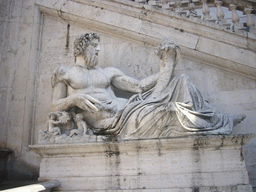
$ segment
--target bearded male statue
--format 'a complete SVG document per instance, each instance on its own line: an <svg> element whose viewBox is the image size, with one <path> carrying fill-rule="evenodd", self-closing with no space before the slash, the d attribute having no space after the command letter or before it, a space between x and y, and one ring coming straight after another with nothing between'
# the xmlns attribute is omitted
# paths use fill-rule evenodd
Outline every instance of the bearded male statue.
<svg viewBox="0 0 256 192"><path fill-rule="evenodd" d="M114 135L124 139L152 138L167 137L174 135L195 134L229 134L234 126L245 118L244 116L236 116L224 114L214 110L214 108L205 101L198 90L186 75L179 75L173 78L173 72L175 67L178 62L180 54L180 48L175 44L166 40L156 48L156 54L160 60L160 71L142 80L137 80L124 74L123 72L116 68L112 67L103 68L97 67L98 61L98 56L100 49L99 44L100 38L98 34L94 33L87 33L75 39L74 46L75 66L71 67L62 66L56 69L52 77L52 85L53 89L52 102L52 111L63 111L82 114L87 126L96 134L101 135ZM113 87L134 93L130 99L120 98L116 97L113 91Z"/></svg>

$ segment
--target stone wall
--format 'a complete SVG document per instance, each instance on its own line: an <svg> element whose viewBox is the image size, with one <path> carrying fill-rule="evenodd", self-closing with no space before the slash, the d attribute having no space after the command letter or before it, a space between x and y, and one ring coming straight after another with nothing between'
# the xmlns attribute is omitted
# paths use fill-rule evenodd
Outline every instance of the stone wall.
<svg viewBox="0 0 256 192"><path fill-rule="evenodd" d="M0 135L1 147L6 147L13 150L12 156L8 165L9 173L9 177L14 178L33 178L37 176L38 172L38 165L40 160L37 155L29 150L27 146L31 143L32 123L32 108L34 97L33 77L35 73L36 61L34 56L37 51L32 45L32 42L37 34L33 31L35 23L35 8L34 1L2 0L0 2L1 13L0 11L1 18L0 25L1 58L0 83L1 81L1 106L0 113L1 123L0 127L1 133Z"/></svg>
<svg viewBox="0 0 256 192"><path fill-rule="evenodd" d="M97 28L92 26L70 22L60 16L57 18L46 13L42 15L36 6L34 0L21 1L17 0L1 0L0 27L1 79L1 89L0 118L1 122L0 129L1 133L0 137L1 147L6 147L13 150L13 158L9 165L10 178L19 177L33 178L37 176L40 157L28 149L28 144L36 144L38 140L38 131L44 129L47 116L51 109L51 90L50 79L54 68L63 65L72 65L74 61L72 53L73 41L76 36L86 32L97 31L101 36L100 67L111 66L117 67L129 75L141 79L158 71L158 60L154 54L154 45L146 42L138 41L116 32ZM234 128L234 133L255 133L256 105L256 79L242 73L234 68L228 70L208 60L198 52L199 57L191 57L184 51L176 70L176 74L186 73L209 102L221 111L233 114L246 113L247 117L243 123ZM256 139L252 139L249 143L244 146L244 153L251 184L256 187ZM186 38L187 42L194 41L193 33ZM227 61L232 64L232 55L227 52ZM208 46L202 42L201 49ZM109 20L114 19L109 12ZM121 92L116 91L120 95L127 95ZM251 53L255 58L255 52L247 51ZM152 31L156 30L152 24ZM255 68L255 63L250 64ZM241 38L237 35L237 39Z"/></svg>

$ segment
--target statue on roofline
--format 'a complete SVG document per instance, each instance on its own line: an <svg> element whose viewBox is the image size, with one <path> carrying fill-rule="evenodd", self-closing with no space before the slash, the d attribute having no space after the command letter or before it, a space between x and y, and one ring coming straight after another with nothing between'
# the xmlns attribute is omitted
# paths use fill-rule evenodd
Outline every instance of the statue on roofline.
<svg viewBox="0 0 256 192"><path fill-rule="evenodd" d="M121 70L113 67L102 68L97 67L98 61L98 56L100 49L99 44L100 38L97 33L87 33L74 40L74 47L75 65L71 67L62 66L56 69L52 77L52 86L53 90L52 101L52 110L56 112L61 111L69 112L71 114L79 114L79 121L84 121L86 125L78 131L69 130L67 134L70 138L75 135L87 135L82 131L88 128L96 135L113 135L123 139L158 138L191 134L229 134L234 126L242 121L246 117L244 115L236 116L225 114L217 111L206 101L203 98L199 91L186 75L179 75L173 78L173 73L180 56L180 47L166 38L156 49L156 54L160 60L160 70L159 72L141 80L137 80L124 74ZM113 91L112 87L135 93L130 99L116 97ZM73 128L79 128L75 124Z"/></svg>

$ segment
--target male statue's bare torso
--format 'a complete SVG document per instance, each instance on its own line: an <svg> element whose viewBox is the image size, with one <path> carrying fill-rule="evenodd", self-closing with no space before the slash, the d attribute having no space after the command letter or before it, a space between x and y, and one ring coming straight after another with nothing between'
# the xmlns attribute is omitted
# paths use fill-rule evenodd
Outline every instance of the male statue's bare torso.
<svg viewBox="0 0 256 192"><path fill-rule="evenodd" d="M121 98L117 98L114 93L111 86L111 82L112 78L117 74L112 70L117 70L112 68L100 68L96 67L89 70L83 67L77 66L72 67L65 67L61 68L61 74L59 77L60 81L66 84L67 88L67 96L75 95L80 94L84 94L89 95L99 101L101 105L96 104L94 105L98 108L97 112L88 111L77 108L78 112L82 113L87 123L95 128L101 128L108 127L112 122L113 124L113 119L117 112L123 109L127 103L127 99Z"/></svg>

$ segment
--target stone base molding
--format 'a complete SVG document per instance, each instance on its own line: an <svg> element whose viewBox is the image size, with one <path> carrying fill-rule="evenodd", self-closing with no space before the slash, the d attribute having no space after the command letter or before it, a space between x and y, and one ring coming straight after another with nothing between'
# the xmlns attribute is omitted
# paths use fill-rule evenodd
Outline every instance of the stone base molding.
<svg viewBox="0 0 256 192"><path fill-rule="evenodd" d="M242 146L248 142L255 135L242 135L216 136L211 135L205 136L194 136L174 138L143 140L105 141L90 143L35 145L29 147L43 157L40 166L40 181L55 180L59 180L62 185L55 190L60 191L160 191L238 191L253 191L249 181L242 150Z"/></svg>

